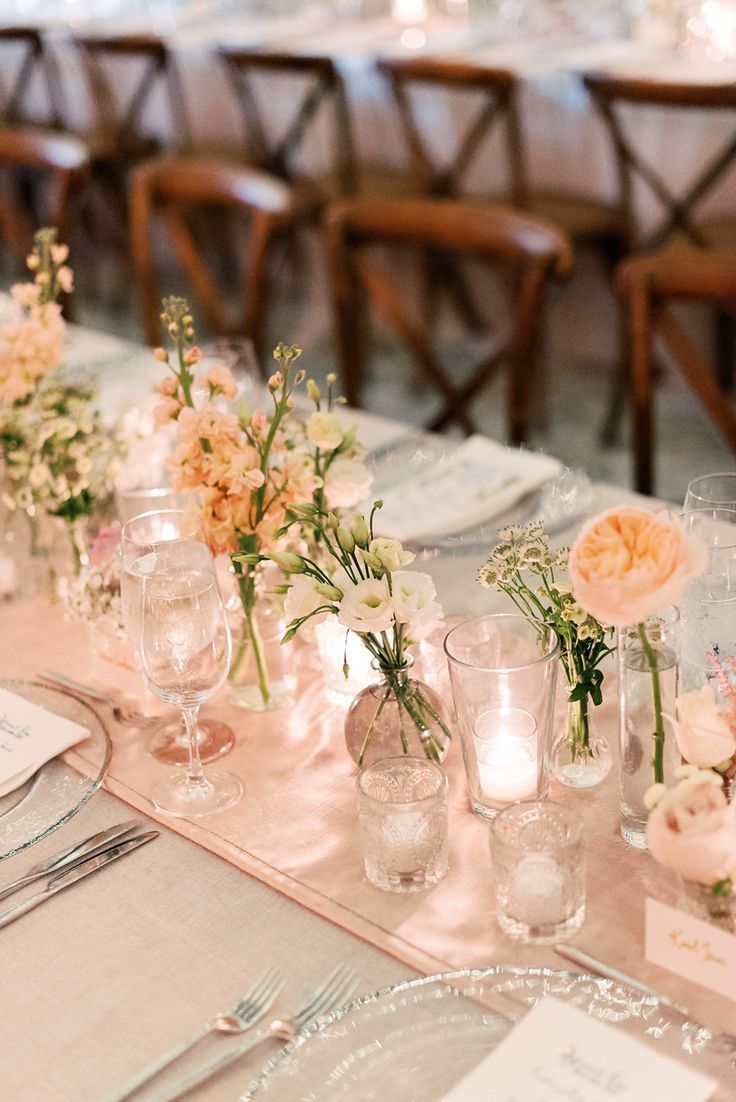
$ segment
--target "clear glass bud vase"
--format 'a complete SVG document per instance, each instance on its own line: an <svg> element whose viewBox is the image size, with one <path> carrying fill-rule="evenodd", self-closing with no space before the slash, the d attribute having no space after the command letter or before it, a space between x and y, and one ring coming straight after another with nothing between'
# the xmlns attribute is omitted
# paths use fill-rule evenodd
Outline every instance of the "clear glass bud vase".
<svg viewBox="0 0 736 1102"><path fill-rule="evenodd" d="M674 737L667 733L667 715L675 716L678 687L678 653L679 615L677 609L671 608L649 617L642 624L618 630L619 713L621 804L620 834L628 844L640 849L646 849L645 835L648 812L644 804L644 794L656 780L671 785L673 772L681 760Z"/></svg>
<svg viewBox="0 0 736 1102"><path fill-rule="evenodd" d="M596 709L589 699L568 699L575 686L567 685L568 697L565 716L557 731L551 754L551 771L556 780L567 787L576 788L589 788L600 784L611 771L612 756L609 744L597 728L597 718Z"/></svg>
<svg viewBox="0 0 736 1102"><path fill-rule="evenodd" d="M412 659L409 657L405 666L385 670L373 663L381 678L363 688L353 701L345 717L345 736L348 752L359 767L380 759L404 755L441 762L448 752L451 738L451 723L446 707L440 696L426 684L409 676Z"/></svg>
<svg viewBox="0 0 736 1102"><path fill-rule="evenodd" d="M287 625L280 604L261 594L248 619L239 603L231 618L233 637L233 657L228 677L228 698L230 703L242 709L259 712L279 709L289 705L294 701L296 685L294 648L290 645L282 646L281 639Z"/></svg>

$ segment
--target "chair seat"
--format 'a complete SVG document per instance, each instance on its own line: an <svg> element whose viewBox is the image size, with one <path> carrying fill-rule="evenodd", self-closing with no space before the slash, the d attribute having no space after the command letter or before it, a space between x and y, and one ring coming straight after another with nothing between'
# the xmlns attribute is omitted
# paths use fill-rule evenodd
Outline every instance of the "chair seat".
<svg viewBox="0 0 736 1102"><path fill-rule="evenodd" d="M530 211L538 216L546 219L565 230L574 241L584 241L610 237L626 238L626 225L619 207L580 194L548 190L532 191Z"/></svg>
<svg viewBox="0 0 736 1102"><path fill-rule="evenodd" d="M129 135L123 140L113 132L93 132L81 136L89 151L90 160L94 163L109 162L132 160L142 160L152 157L161 151L161 143L156 139L145 136Z"/></svg>
<svg viewBox="0 0 736 1102"><path fill-rule="evenodd" d="M627 293L637 284L645 283L655 294L694 301L719 299L724 300L736 299L736 247L727 247L716 249L700 249L690 246L673 245L656 252L631 258L623 262L618 269L616 281L619 293Z"/></svg>
<svg viewBox="0 0 736 1102"><path fill-rule="evenodd" d="M136 176L154 184L159 195L198 202L220 202L233 200L262 211L290 216L296 211L293 191L278 178L237 161L197 155L172 155L156 158L145 163L137 169Z"/></svg>

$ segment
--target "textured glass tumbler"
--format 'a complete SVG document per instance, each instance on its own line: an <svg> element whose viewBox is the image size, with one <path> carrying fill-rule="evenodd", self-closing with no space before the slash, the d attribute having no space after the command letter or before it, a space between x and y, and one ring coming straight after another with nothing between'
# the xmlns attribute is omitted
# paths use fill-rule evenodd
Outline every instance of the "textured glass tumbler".
<svg viewBox="0 0 736 1102"><path fill-rule="evenodd" d="M491 856L495 876L496 916L500 928L510 937L528 944L551 944L567 940L582 927L585 916L585 853L583 820L578 811L547 800L546 802L519 802L502 811L493 822L490 835Z"/></svg>
<svg viewBox="0 0 736 1102"><path fill-rule="evenodd" d="M400 893L420 891L438 883L447 872L448 788L446 776L440 767L433 762L416 758L397 757L383 759L370 764L360 772L356 783L358 816L367 878L381 890Z"/></svg>

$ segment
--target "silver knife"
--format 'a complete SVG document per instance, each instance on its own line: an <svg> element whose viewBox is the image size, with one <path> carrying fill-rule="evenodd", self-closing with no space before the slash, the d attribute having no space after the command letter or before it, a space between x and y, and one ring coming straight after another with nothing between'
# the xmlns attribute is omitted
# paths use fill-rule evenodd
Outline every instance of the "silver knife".
<svg viewBox="0 0 736 1102"><path fill-rule="evenodd" d="M97 871L105 866L158 836L159 832L153 830L122 841L98 855L89 857L81 863L54 876L43 891L0 913L0 929L44 902L58 892L72 885L81 879Z"/></svg>
<svg viewBox="0 0 736 1102"><path fill-rule="evenodd" d="M122 839L145 825L142 819L132 819L116 825L80 841L76 842L50 857L45 859L31 867L26 873L0 890L0 901L45 875L77 864L84 859L110 848L110 844L117 839Z"/></svg>

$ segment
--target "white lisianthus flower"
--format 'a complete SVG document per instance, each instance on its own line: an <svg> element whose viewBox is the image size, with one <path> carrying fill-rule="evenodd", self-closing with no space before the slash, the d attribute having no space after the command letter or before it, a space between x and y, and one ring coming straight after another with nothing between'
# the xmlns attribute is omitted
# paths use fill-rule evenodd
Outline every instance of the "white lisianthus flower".
<svg viewBox="0 0 736 1102"><path fill-rule="evenodd" d="M392 583L395 615L397 622L406 624L409 637L416 642L433 630L441 613L441 607L435 599L436 593L434 582L428 574L411 571L397 571L392 574Z"/></svg>
<svg viewBox="0 0 736 1102"><path fill-rule="evenodd" d="M377 538L370 541L368 552L380 561L381 566L385 571L390 572L399 570L413 561L416 555L412 552L405 551L400 541L386 538Z"/></svg>
<svg viewBox="0 0 736 1102"><path fill-rule="evenodd" d="M339 622L349 629L360 633L381 632L389 629L394 623L394 602L386 580L382 578L369 578L358 582L346 591L340 604L338 616Z"/></svg>
<svg viewBox="0 0 736 1102"><path fill-rule="evenodd" d="M314 579L304 574L292 576L292 580L284 601L284 612L289 622L308 616L318 608L329 603L325 597L316 590ZM323 622L329 613L323 612L312 617L311 622L315 624Z"/></svg>
<svg viewBox="0 0 736 1102"><path fill-rule="evenodd" d="M329 451L336 449L343 442L344 432L335 413L315 411L309 418L306 427L307 439L318 448Z"/></svg>
<svg viewBox="0 0 736 1102"><path fill-rule="evenodd" d="M372 475L361 461L340 456L332 462L325 475L324 484L325 498L329 509L353 508L368 497L373 479Z"/></svg>

